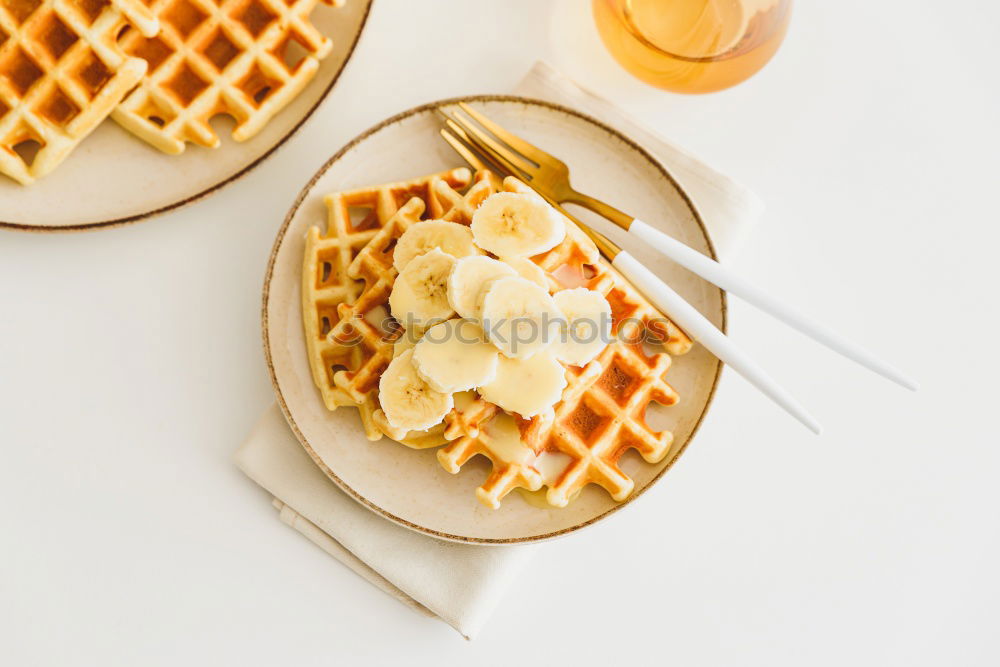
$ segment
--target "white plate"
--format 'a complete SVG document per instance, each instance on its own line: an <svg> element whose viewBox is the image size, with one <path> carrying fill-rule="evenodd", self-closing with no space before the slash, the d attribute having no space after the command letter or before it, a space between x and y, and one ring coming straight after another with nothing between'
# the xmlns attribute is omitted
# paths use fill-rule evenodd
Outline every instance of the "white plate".
<svg viewBox="0 0 1000 667"><path fill-rule="evenodd" d="M22 186L0 174L0 225L34 231L76 230L129 223L190 203L237 179L261 162L290 137L318 106L333 86L354 49L367 17L372 0L347 0L346 6L336 9L321 3L312 13L314 25L333 41L334 47L304 91L268 123L260 133L247 142L237 143L229 135L232 129L222 117L213 122L222 140L222 146L213 150L191 145L179 156L166 155L128 132L109 119L83 141L57 169L31 186Z"/></svg>
<svg viewBox="0 0 1000 667"><path fill-rule="evenodd" d="M482 456L469 461L456 476L440 468L434 450L411 450L386 438L376 442L366 441L356 409L346 407L327 412L313 383L307 358L300 306L300 279L306 229L325 222L326 212L322 199L329 192L407 179L465 164L437 134L441 123L430 105L404 112L362 134L329 160L300 194L277 236L265 280L263 318L265 351L277 398L296 436L325 473L352 497L383 516L415 530L444 539L487 544L536 541L569 532L600 520L638 496L663 474L689 442L710 404L721 365L699 345L686 355L677 357L666 377L681 395L680 403L672 407L650 406L649 421L654 428L670 428L676 437L668 456L657 465L646 464L633 450L622 458L622 469L637 482L633 496L624 503L615 503L603 489L590 484L567 509L542 509L528 504L517 492L505 497L499 510L486 509L473 494L488 474L489 464ZM505 126L568 162L578 187L652 223L700 251L713 254L705 229L685 194L656 161L622 135L581 114L546 103L510 97L464 98ZM618 240L720 327L725 323L725 300L722 291L615 234Z"/></svg>

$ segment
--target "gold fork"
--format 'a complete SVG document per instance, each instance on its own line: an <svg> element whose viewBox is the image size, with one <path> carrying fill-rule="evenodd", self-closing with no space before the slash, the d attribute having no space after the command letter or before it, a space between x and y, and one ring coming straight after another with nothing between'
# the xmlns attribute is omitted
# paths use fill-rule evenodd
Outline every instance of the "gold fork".
<svg viewBox="0 0 1000 667"><path fill-rule="evenodd" d="M917 384L903 373L864 348L848 340L825 326L802 315L761 288L747 281L719 263L642 221L598 199L575 190L570 183L570 169L564 162L508 131L465 103L458 103L460 110L445 114L448 127L497 164L527 183L549 201L560 204L573 203L588 209L609 220L633 236L697 275L739 297L796 329L836 352L909 389L917 389Z"/></svg>
<svg viewBox="0 0 1000 667"><path fill-rule="evenodd" d="M602 254L656 307L669 316L686 332L722 361L731 367L757 388L816 434L820 434L821 426L797 400L779 385L758 365L696 309L627 252L567 212L559 202L553 200L543 191L535 189L539 194L581 228L595 243ZM499 172L514 175L508 167L483 150L457 125L450 123L448 129L441 129L442 136L475 169L488 168L484 160L497 167Z"/></svg>

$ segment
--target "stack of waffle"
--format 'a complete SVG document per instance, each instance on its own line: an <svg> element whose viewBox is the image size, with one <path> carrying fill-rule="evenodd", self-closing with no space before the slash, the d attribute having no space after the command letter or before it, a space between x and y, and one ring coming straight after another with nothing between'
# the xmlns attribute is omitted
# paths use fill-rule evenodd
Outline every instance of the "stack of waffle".
<svg viewBox="0 0 1000 667"><path fill-rule="evenodd" d="M586 484L598 484L619 502L630 494L635 484L617 465L627 450L636 449L647 462L658 462L666 456L673 441L670 431L654 431L645 421L645 410L652 401L667 406L679 400L675 391L662 379L671 362L670 354L684 354L693 344L674 324L660 314L600 256L594 244L569 221L564 242L533 259L547 274L551 292L582 286L602 293L612 307L612 329L617 336L596 359L582 367L566 366L567 387L552 413L526 420L509 414L470 391L455 396L455 407L440 426L421 432L401 433L390 427L378 404L378 380L398 348L404 331L389 315L388 298L397 274L392 264L393 245L410 225L423 219L443 219L468 225L477 206L488 196L498 191L529 192L525 184L510 178L502 183L491 172L456 169L413 180L331 194L326 198L329 214L325 232L313 226L307 234L302 287L303 320L313 378L328 409L349 406L358 407L367 437L375 441L385 435L414 448L443 446L436 454L443 468L456 474L464 463L479 453L492 461L492 473L476 493L482 503L495 508L515 487L535 491L547 486L545 498L552 506L566 506ZM652 337L667 351L648 354L642 344Z"/></svg>

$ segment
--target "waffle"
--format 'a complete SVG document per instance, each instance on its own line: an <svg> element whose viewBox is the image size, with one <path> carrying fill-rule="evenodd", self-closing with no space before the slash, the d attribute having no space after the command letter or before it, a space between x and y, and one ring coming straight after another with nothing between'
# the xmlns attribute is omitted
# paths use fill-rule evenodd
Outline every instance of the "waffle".
<svg viewBox="0 0 1000 667"><path fill-rule="evenodd" d="M625 500L635 485L617 464L627 450L635 448L648 462L659 462L668 452L673 439L670 431L653 431L643 418L650 401L670 406L678 401L677 393L662 379L672 361L668 353L645 354L639 336L643 327L670 352L681 355L691 349L691 340L652 307L623 277L601 258L594 244L571 222L563 244L532 259L548 272L553 291L582 285L603 293L612 307L612 331L619 335L598 357L583 368L567 366L567 387L552 413L517 423L523 447L512 446L490 434L490 425L504 414L500 409L480 398L446 416L445 437L451 442L437 453L439 461L448 472L457 473L465 462L479 453L492 461L492 472L476 493L485 505L499 508L500 500L516 487L534 491L544 484L549 487L545 498L551 505L564 506L586 485L593 482L605 488L615 500ZM527 186L515 179L506 179L504 190L528 193Z"/></svg>
<svg viewBox="0 0 1000 667"><path fill-rule="evenodd" d="M377 431L366 424L366 435L373 440L380 439L383 433L406 445L418 438L423 443L429 442L419 434L411 434L392 429L382 413L376 408L378 383L382 373L392 359L394 343L404 332L389 314L388 300L398 273L393 265L392 247L409 226L424 219L424 211L431 209L429 217L467 225L471 223L472 213L485 198L497 191L499 183L490 172L480 172L464 196L443 181L435 181L428 190L428 205L420 197L413 197L399 209L360 251L348 267L347 274L350 279L364 281L364 290L353 304L340 303L337 308L338 320L327 337L338 344L346 344L360 349L358 366L334 372L334 384L359 406L363 416L371 411L378 427Z"/></svg>
<svg viewBox="0 0 1000 667"><path fill-rule="evenodd" d="M560 402L554 406L554 415L540 416L517 424L523 447L497 446L497 438L490 431L491 423L505 415L499 408L479 398L446 416L445 438L451 442L437 452L439 462L448 472L457 473L465 462L480 453L492 462L492 472L477 492L477 497L486 505L497 509L502 498L517 487L534 491L545 485L549 487L546 496L547 503L559 507L567 505L583 487L591 482L603 486L615 500L622 501L633 491L634 483L617 465L621 457L628 449L635 449L650 463L660 462L669 450L674 437L670 431L654 431L645 423L644 414L651 401L670 406L679 400L678 394L662 379L672 360L667 353L645 354L641 344L616 342L607 346L599 356L584 367L567 367L567 387Z"/></svg>
<svg viewBox="0 0 1000 667"><path fill-rule="evenodd" d="M586 484L599 484L616 500L621 501L628 497L635 485L617 464L628 449L636 449L649 464L663 460L674 440L671 431L653 431L645 421L646 410L651 402L673 406L680 397L662 378L670 366L670 356L662 352L651 355L644 354L641 344L619 343L609 344L596 359L582 368L570 366L566 369L567 387L553 415L538 417L517 424L524 450L497 450L488 438L492 420L478 427L475 436L463 436L438 452L438 460L449 470L477 453L484 454L493 462L493 473L475 493L484 504L496 508L507 493L520 486L533 492L543 484L549 487L545 497L550 505L564 508ZM524 468L531 469L542 483L523 484L522 479L533 480Z"/></svg>
<svg viewBox="0 0 1000 667"><path fill-rule="evenodd" d="M384 433L375 420L377 380L368 372L391 357L391 337L378 325L384 318L365 314L383 307L373 295L378 292L387 299L386 285L379 282L378 266L384 266L390 281L396 276L390 256L380 259L373 249L387 247L404 226L421 217L470 219L474 200L480 201L498 186L491 174L481 172L472 186L472 176L468 169L460 168L417 179L333 194L326 197L328 219L325 234L316 225L307 230L302 289L303 320L311 369L325 405L330 411L342 406L358 406L368 438L377 439ZM341 319L352 321L352 330L348 333ZM412 442L427 442L420 434L413 436ZM339 341L330 335L336 327L341 336ZM405 206L404 219L393 219ZM360 301L364 310L354 307ZM364 281L366 273L372 282ZM372 296L364 298L367 290ZM468 188L466 195L459 193Z"/></svg>
<svg viewBox="0 0 1000 667"><path fill-rule="evenodd" d="M329 410L346 405L358 406L367 436L376 440L384 434L413 448L427 448L449 443L437 452L439 462L448 471L456 474L467 461L480 453L492 462L492 472L476 494L483 503L497 508L502 498L517 487L534 491L548 485L546 500L561 507L589 482L601 485L618 501L628 496L635 484L617 466L622 455L633 447L649 462L661 461L671 447L672 433L652 430L643 419L648 403L674 404L679 397L662 378L672 361L668 353L645 354L641 341L628 342L644 328L672 354L684 354L693 344L675 325L661 315L604 260L588 237L570 223L564 243L532 259L548 272L553 291L584 285L603 293L612 305L612 331L623 334L586 367L566 367L568 383L561 400L548 415L525 421L512 416L470 391L455 395L455 409L446 416L444 423L426 432L398 432L389 425L377 402L378 379L392 358L394 341L402 331L386 325L388 297L397 274L392 265L392 245L409 226L421 219L436 218L467 224L479 203L502 186L489 171L477 172L473 183L468 170L458 169L415 180L327 196L329 218L325 236L314 226L307 233L303 281L303 311L310 363L315 381ZM501 189L524 192L527 186L514 179L506 179ZM352 225L350 211L358 206L369 212ZM635 327L635 334L622 328Z"/></svg>
<svg viewBox="0 0 1000 667"><path fill-rule="evenodd" d="M360 408L368 439L379 439L382 435L382 428L373 428L372 416L378 406L376 398L381 374L392 360L395 341L403 332L390 317L387 304L396 275L391 259L391 252L386 255L383 251L410 226L421 220L426 207L421 199L413 197L399 209L361 250L348 267L347 274L350 280L363 280L364 289L353 303L341 303L337 305L337 321L326 338L334 344L353 348L354 357L352 365L333 373L334 386Z"/></svg>
<svg viewBox="0 0 1000 667"><path fill-rule="evenodd" d="M308 17L319 0L144 0L162 21L162 33L151 39L134 31L126 33L120 42L128 54L146 59L150 68L138 87L114 110L113 118L132 133L169 155L183 152L188 142L215 149L221 140L208 122L215 116L224 113L236 120L232 135L236 141L245 141L260 131L267 122L301 92L318 70L320 60L330 52L333 44L313 27ZM323 0L330 5L340 0Z"/></svg>
<svg viewBox="0 0 1000 667"><path fill-rule="evenodd" d="M146 63L140 59L126 57L116 43L118 32L131 20L136 34L154 35L159 28L157 20L139 0L3 0L0 4L0 172L23 184L29 184L54 170L84 138L106 118L146 71Z"/></svg>
<svg viewBox="0 0 1000 667"><path fill-rule="evenodd" d="M610 344L596 360L583 369L567 368L569 384L551 420L535 419L528 423L522 435L526 443L534 452L560 453L565 457L564 465L546 472L547 500L552 506L563 507L587 484L595 483L603 487L617 501L622 501L633 491L634 483L618 466L621 455L633 448L648 462L656 464L666 456L674 439L671 431L653 431L645 421L645 411L652 401L669 407L679 400L677 393L662 379L671 364L670 355L663 353L648 355L643 352L641 344L618 343Z"/></svg>
<svg viewBox="0 0 1000 667"><path fill-rule="evenodd" d="M503 497L516 488L522 488L532 491L540 490L545 479L536 466L537 457L535 452L522 441L521 424L498 407L480 398L474 398L462 406L458 406L445 418L445 439L451 441L448 446L438 450L437 456L440 464L450 473L457 474L465 462L477 455L483 455L492 462L492 471L486 480L476 491L477 498L484 504L493 508L498 508Z"/></svg>

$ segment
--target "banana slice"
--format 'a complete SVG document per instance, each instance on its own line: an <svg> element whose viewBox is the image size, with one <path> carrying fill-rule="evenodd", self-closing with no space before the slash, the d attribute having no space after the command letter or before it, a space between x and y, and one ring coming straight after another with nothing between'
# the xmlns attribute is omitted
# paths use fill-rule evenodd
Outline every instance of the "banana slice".
<svg viewBox="0 0 1000 667"><path fill-rule="evenodd" d="M467 226L442 220L429 220L412 224L398 240L393 251L393 264L397 271L402 272L410 261L434 248L438 249L456 258L482 254L474 243L471 229Z"/></svg>
<svg viewBox="0 0 1000 667"><path fill-rule="evenodd" d="M448 277L455 263L454 257L435 248L411 260L396 279L389 297L390 310L394 318L407 329L415 326L422 328L451 317L453 311L448 301L447 290Z"/></svg>
<svg viewBox="0 0 1000 667"><path fill-rule="evenodd" d="M610 340L611 330L611 308L605 297L598 292L581 287L556 292L553 299L565 318L561 323L559 334L548 350L553 356L564 363L581 366L596 358L604 349Z"/></svg>
<svg viewBox="0 0 1000 667"><path fill-rule="evenodd" d="M530 357L546 347L557 338L562 316L553 299L546 290L524 278L518 277L505 277L494 280L488 284L480 302L481 319L487 339L508 357L525 359Z"/></svg>
<svg viewBox="0 0 1000 667"><path fill-rule="evenodd" d="M538 285L548 291L549 289L549 283L545 271L531 260L525 257L511 259L508 263L520 276Z"/></svg>
<svg viewBox="0 0 1000 667"><path fill-rule="evenodd" d="M421 378L412 362L413 350L407 350L393 360L382 374L379 384L379 402L387 420L394 429L410 431L423 431L441 423L454 406L452 394L436 391Z"/></svg>
<svg viewBox="0 0 1000 667"><path fill-rule="evenodd" d="M479 319L478 305L483 289L490 281L502 277L512 277L517 275L514 268L500 261L485 256L464 257L457 260L448 280L448 297L450 305L461 317L471 319Z"/></svg>
<svg viewBox="0 0 1000 667"><path fill-rule="evenodd" d="M511 359L500 356L496 379L478 390L483 399L497 405L506 411L516 413L525 418L532 417L544 413L559 401L567 384L565 369L555 358L548 354L538 354L528 359Z"/></svg>
<svg viewBox="0 0 1000 667"><path fill-rule="evenodd" d="M538 195L506 192L501 192L488 197L473 214L471 229L478 246L504 259L533 256L551 249L560 243L566 235L565 223L561 215Z"/></svg>
<svg viewBox="0 0 1000 667"><path fill-rule="evenodd" d="M479 326L469 320L453 319L438 324L430 328L416 345L413 354L413 364L420 376L434 389L441 392L458 392L470 390L493 381L496 377L499 354L496 348L485 340L483 333Z"/></svg>

